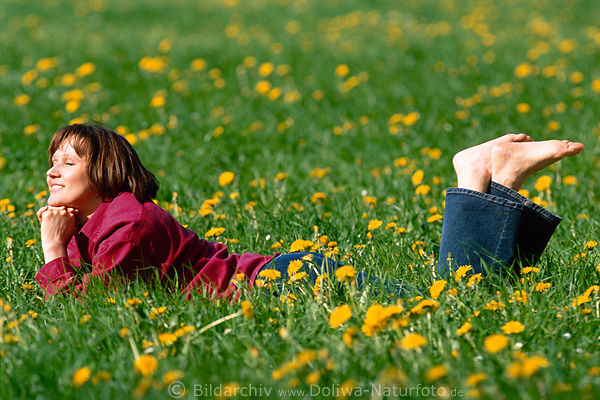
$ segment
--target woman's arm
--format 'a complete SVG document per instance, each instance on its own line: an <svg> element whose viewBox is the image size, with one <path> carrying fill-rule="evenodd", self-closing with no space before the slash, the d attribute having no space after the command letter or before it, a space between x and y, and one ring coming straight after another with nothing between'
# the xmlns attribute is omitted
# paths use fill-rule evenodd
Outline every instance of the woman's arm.
<svg viewBox="0 0 600 400"><path fill-rule="evenodd" d="M69 241L76 231L76 220L77 210L70 207L60 207L46 206L38 209L37 216L41 226L41 233L42 249L44 254L45 262L48 263L56 259L67 256L67 252L66 248Z"/></svg>
<svg viewBox="0 0 600 400"><path fill-rule="evenodd" d="M138 273L142 273L140 266L148 265L143 260L139 237L132 234L135 229L132 225L126 223L120 226L115 226L111 234L99 240L91 250L91 272L81 275L77 273L78 268L74 268L67 256L67 244L75 232L74 213L68 210L50 209L44 208L37 213L42 225L42 245L46 264L36 273L36 279L40 286L49 297L60 292L67 293L74 292L79 295L84 293L91 277L96 276L107 284L110 282L112 273L116 268L126 276L133 277Z"/></svg>

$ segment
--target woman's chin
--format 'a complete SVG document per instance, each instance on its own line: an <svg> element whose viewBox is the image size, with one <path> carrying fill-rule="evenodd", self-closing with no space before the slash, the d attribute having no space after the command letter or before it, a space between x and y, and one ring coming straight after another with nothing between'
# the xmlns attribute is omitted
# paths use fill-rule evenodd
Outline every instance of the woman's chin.
<svg viewBox="0 0 600 400"><path fill-rule="evenodd" d="M48 206L57 207L68 206L68 205L65 201L60 199L61 198L56 198L51 195L48 199L47 202Z"/></svg>

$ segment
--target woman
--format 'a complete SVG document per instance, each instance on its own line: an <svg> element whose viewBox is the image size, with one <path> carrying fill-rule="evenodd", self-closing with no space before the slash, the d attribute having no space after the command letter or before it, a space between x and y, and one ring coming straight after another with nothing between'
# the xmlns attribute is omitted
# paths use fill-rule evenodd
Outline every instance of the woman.
<svg viewBox="0 0 600 400"><path fill-rule="evenodd" d="M50 193L47 206L40 208L37 215L41 225L41 239L45 262L35 278L47 295L72 291L82 295L93 275L107 282L119 275L131 279L148 279L157 273L161 281L175 282L179 290L189 295L192 290L203 290L212 295L227 296L236 290L233 278L244 274L251 286L262 268L274 268L280 271L285 279L290 261L312 256L312 264L325 265L329 271L341 265L318 254L296 253L272 256L253 254L229 254L226 245L202 240L192 231L183 227L169 214L151 201L159 188L155 177L144 167L132 146L119 134L99 126L75 124L61 129L54 134L49 149L50 168L46 174ZM482 272L489 267L498 272L513 264L518 257L533 262L539 257L560 219L516 192L530 175L565 157L577 154L583 150L583 144L564 141L533 142L526 134L505 136L458 153L453 160L459 187L448 189L438 271L447 273L464 264L471 264L474 272ZM317 270L308 268L308 276L314 280Z"/></svg>

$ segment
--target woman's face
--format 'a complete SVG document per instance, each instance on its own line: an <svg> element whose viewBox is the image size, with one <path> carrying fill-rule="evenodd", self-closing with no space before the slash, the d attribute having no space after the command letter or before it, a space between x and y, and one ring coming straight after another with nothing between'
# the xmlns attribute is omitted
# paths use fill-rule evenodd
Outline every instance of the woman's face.
<svg viewBox="0 0 600 400"><path fill-rule="evenodd" d="M53 206L66 206L75 208L84 213L89 214L93 213L101 201L97 191L92 185L88 176L88 159L79 157L69 141L64 141L51 157L52 166L46 173L46 177L50 195L48 199L48 205Z"/></svg>

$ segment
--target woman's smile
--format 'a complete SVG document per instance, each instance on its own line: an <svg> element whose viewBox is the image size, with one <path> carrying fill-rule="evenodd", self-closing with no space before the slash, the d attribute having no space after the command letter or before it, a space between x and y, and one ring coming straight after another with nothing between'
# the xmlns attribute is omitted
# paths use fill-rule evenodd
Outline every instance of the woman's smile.
<svg viewBox="0 0 600 400"><path fill-rule="evenodd" d="M62 206L71 207L79 210L82 218L93 214L93 212L102 201L97 191L93 186L88 177L88 161L87 157L80 157L72 146L71 142L64 142L55 152L52 156L52 167L48 170L46 174L50 194L48 201L48 206Z"/></svg>

